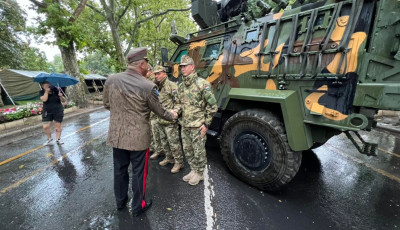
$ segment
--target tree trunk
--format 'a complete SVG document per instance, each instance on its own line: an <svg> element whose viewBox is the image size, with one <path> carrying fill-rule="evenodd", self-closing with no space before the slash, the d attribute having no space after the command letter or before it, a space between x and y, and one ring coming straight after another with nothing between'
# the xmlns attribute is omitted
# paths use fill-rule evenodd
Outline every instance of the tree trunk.
<svg viewBox="0 0 400 230"><path fill-rule="evenodd" d="M79 108L83 108L88 106L84 86L85 82L81 77L77 60L76 55L74 44L72 40L68 43L68 47L63 46L59 46L59 47L63 61L64 67L66 74L67 74L76 78L79 80L79 83L73 86L68 87L67 93L68 99L73 101ZM63 35L58 32L56 36L58 40Z"/></svg>
<svg viewBox="0 0 400 230"><path fill-rule="evenodd" d="M120 38L119 34L118 27L114 21L110 20L109 19L109 24L110 26L113 39L113 41L116 51L117 59L120 65L118 69L118 72L124 70L124 69L126 66L126 64L124 54L121 45Z"/></svg>

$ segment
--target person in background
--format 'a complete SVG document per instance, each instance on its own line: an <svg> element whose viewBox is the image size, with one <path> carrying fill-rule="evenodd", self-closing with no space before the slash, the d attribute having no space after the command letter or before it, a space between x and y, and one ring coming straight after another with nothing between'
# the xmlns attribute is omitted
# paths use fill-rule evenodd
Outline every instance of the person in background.
<svg viewBox="0 0 400 230"><path fill-rule="evenodd" d="M147 170L151 131L149 121L150 111L153 111L156 115L165 119L171 121L177 118L177 113L167 111L161 104L159 100L159 94L156 86L145 78L149 66L147 58L147 49L143 47L131 49L127 55L128 69L124 72L112 75L107 79L103 93L103 101L104 107L110 111L110 121L107 142L113 149L114 181L114 192L116 201L117 209L121 210L125 208L128 201L129 175L128 170L130 164L132 164L132 190L133 194L132 203L132 212L134 216L139 216L151 207L152 201L145 201Z"/></svg>
<svg viewBox="0 0 400 230"><path fill-rule="evenodd" d="M159 128L159 124L157 120L157 116L152 112L150 114L150 121L151 131L150 133L151 137L151 141L149 150L152 154L149 159L155 159L159 157L157 156L163 155L165 151L163 145L160 144L160 133L158 132ZM155 79L155 77L152 66L150 64L148 70L148 71L145 77L151 82L154 83Z"/></svg>
<svg viewBox="0 0 400 230"><path fill-rule="evenodd" d="M183 158L182 148L181 143L179 137L179 129L178 125L175 120L174 122L167 121L161 118L158 118L160 136L164 138L160 140L165 146L165 158L159 163L162 167L170 163L175 163L170 173L177 173L184 167ZM154 70L155 77L156 81L155 82L158 87L159 92L160 96L160 101L163 106L167 109L173 110L176 104L176 101L178 86L173 82L168 79L166 71L164 67L160 66L156 66Z"/></svg>
<svg viewBox="0 0 400 230"><path fill-rule="evenodd" d="M60 89L53 86L48 82L42 82L42 90L40 93L40 99L43 103L43 110L42 114L43 130L47 137L48 138L44 145L52 144L53 140L51 130L51 123L54 122L56 133L56 144L61 145L65 143L61 139L62 127L62 123L64 115L64 108L62 103L66 102L66 100L62 93Z"/></svg>

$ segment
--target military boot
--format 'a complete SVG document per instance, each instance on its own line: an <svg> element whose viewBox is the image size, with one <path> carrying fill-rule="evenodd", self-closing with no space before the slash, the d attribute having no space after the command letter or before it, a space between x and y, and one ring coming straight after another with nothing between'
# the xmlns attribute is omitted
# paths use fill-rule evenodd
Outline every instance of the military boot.
<svg viewBox="0 0 400 230"><path fill-rule="evenodd" d="M150 159L157 159L159 156L163 155L161 152L154 152L150 157Z"/></svg>
<svg viewBox="0 0 400 230"><path fill-rule="evenodd" d="M160 162L159 161L159 165L164 166L170 163L174 163L174 160L172 159L166 158Z"/></svg>
<svg viewBox="0 0 400 230"><path fill-rule="evenodd" d="M191 178L188 183L193 186L198 184L201 180L204 180L203 172L199 173L200 172L195 172L193 176Z"/></svg>
<svg viewBox="0 0 400 230"><path fill-rule="evenodd" d="M187 182L192 178L195 173L194 169L193 171L192 169L189 174L188 174L183 177L183 181Z"/></svg>
<svg viewBox="0 0 400 230"><path fill-rule="evenodd" d="M172 169L171 168L171 173L177 173L181 170L180 169L184 168L184 165L179 163L175 163Z"/></svg>

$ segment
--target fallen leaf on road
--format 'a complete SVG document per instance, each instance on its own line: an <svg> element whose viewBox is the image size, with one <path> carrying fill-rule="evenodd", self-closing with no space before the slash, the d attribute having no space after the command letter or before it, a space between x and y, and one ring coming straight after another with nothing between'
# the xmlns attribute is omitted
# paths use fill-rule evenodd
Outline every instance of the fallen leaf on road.
<svg viewBox="0 0 400 230"><path fill-rule="evenodd" d="M19 169L21 169L25 166L23 165L21 165L20 164Z"/></svg>
<svg viewBox="0 0 400 230"><path fill-rule="evenodd" d="M283 201L281 200L277 200L281 203Z"/></svg>
<svg viewBox="0 0 400 230"><path fill-rule="evenodd" d="M172 209L171 208L167 208L167 210L171 211Z"/></svg>

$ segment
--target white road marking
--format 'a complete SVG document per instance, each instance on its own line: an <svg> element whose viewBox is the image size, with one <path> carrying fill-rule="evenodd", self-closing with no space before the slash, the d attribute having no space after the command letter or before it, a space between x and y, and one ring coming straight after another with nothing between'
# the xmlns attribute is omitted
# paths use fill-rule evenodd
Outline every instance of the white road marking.
<svg viewBox="0 0 400 230"><path fill-rule="evenodd" d="M214 227L216 220L216 216L214 213L214 208L213 208L211 203L214 196L215 196L215 191L214 193L213 187L210 182L210 179L208 173L208 168L211 166L206 165L206 167L204 171L204 193L205 201L204 201L206 217L206 229L209 230L215 229Z"/></svg>

